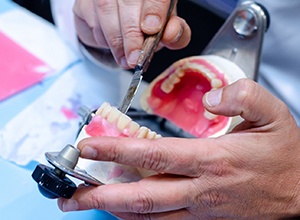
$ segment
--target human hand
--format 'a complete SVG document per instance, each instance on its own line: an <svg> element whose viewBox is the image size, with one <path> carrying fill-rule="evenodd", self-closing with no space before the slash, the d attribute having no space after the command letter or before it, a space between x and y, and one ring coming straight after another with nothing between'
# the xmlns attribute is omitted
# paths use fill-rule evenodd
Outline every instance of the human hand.
<svg viewBox="0 0 300 220"><path fill-rule="evenodd" d="M151 35L157 33L162 27L170 4L170 0L130 0L126 1L118 0L111 1L97 0L76 0L73 10L75 15L75 23L78 36L83 43L89 46L102 49L110 49L117 63L122 67L127 69L134 67L137 61L140 50L144 41L144 34ZM185 20L176 15L176 10L175 8L167 24L160 44L171 49L180 49L186 46L190 42L191 32L189 27Z"/></svg>
<svg viewBox="0 0 300 220"><path fill-rule="evenodd" d="M133 166L154 170L161 174L145 178L137 182L97 186L83 187L77 190L71 200L59 199L58 204L62 211L94 209L108 210L120 218L131 219L265 219L277 219L300 214L300 187L299 183L300 171L299 161L300 151L300 131L289 111L283 103L254 82L248 79L242 79L235 83L205 95L203 99L204 107L213 113L231 116L240 115L245 120L230 133L217 138L199 139L163 138L150 140L146 139L99 137L95 137L82 140L78 146L81 151L81 156L95 160L112 161Z"/></svg>

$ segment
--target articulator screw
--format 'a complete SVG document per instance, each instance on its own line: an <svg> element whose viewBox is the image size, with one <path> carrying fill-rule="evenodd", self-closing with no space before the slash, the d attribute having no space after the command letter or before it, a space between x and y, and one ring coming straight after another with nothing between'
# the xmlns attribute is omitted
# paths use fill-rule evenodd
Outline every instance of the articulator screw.
<svg viewBox="0 0 300 220"><path fill-rule="evenodd" d="M76 190L77 188L76 184L69 179L69 178L65 176L67 174L63 170L64 166L69 169L74 169L78 161L79 155L79 150L75 148L71 145L67 145L64 149L55 156L55 161L48 161L56 168L51 168L42 164L40 164L37 166L32 174L32 178L38 183L38 187L41 194L48 198L53 199L61 197L66 198L71 198ZM59 163L59 167L55 165Z"/></svg>

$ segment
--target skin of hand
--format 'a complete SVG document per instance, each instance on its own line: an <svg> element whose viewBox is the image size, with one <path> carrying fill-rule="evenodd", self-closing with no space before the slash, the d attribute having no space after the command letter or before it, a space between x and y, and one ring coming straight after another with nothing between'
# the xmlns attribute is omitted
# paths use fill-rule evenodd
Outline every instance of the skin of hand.
<svg viewBox="0 0 300 220"><path fill-rule="evenodd" d="M82 0L76 0L73 8L75 19L75 24L78 37L84 44L93 47L103 49L110 49L117 63L122 67L126 69L133 68L136 64L139 55L145 38L145 34L150 35L155 34L161 29L166 17L170 2L170 0ZM177 17L175 7L165 29L159 48L164 46L170 49L180 49L185 47L190 42L191 34L190 28L183 18Z"/></svg>
<svg viewBox="0 0 300 220"><path fill-rule="evenodd" d="M231 116L240 115L244 120L228 134L215 138L186 139L182 138L163 138L152 140L128 138L96 137L88 138L81 141L78 146L82 157L96 160L111 161L158 171L158 175L145 178L137 182L83 187L77 190L71 199L58 199L58 206L63 211L95 209L106 210L123 219L278 219L300 215L300 168L299 164L300 152L300 130L285 104L264 89L252 80L243 79L221 89L215 90L208 93L203 97L203 103L206 109L215 114Z"/></svg>

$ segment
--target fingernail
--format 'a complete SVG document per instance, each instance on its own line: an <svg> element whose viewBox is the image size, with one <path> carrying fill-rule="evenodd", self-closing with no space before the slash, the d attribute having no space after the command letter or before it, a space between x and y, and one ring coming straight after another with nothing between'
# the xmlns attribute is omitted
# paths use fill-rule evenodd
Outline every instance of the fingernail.
<svg viewBox="0 0 300 220"><path fill-rule="evenodd" d="M174 43L176 43L181 37L183 32L183 28L181 27L173 42Z"/></svg>
<svg viewBox="0 0 300 220"><path fill-rule="evenodd" d="M143 27L147 29L155 29L155 30L160 28L161 26L161 21L159 17L154 15L150 15L146 16L142 24Z"/></svg>
<svg viewBox="0 0 300 220"><path fill-rule="evenodd" d="M90 146L86 146L82 149L81 154L81 156L88 159L93 159L97 157L97 151L91 147Z"/></svg>
<svg viewBox="0 0 300 220"><path fill-rule="evenodd" d="M217 90L212 90L206 94L206 98L205 100L207 104L211 107L214 107L220 104L222 96L222 93L223 89L215 89Z"/></svg>
<svg viewBox="0 0 300 220"><path fill-rule="evenodd" d="M140 54L140 51L138 50L134 50L136 51L131 52L128 58L128 64L131 65L136 65L138 58Z"/></svg>
<svg viewBox="0 0 300 220"><path fill-rule="evenodd" d="M126 58L124 57L123 56L120 60L120 65L124 68L128 68L128 64Z"/></svg>
<svg viewBox="0 0 300 220"><path fill-rule="evenodd" d="M68 199L66 200L65 200L62 206L63 211L65 212L74 211L78 210L79 207L77 201L76 201L72 199Z"/></svg>

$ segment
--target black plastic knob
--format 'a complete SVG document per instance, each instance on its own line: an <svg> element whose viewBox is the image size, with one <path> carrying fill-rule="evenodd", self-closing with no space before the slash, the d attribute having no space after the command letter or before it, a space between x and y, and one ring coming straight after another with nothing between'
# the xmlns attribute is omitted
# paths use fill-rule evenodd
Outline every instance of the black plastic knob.
<svg viewBox="0 0 300 220"><path fill-rule="evenodd" d="M39 164L35 169L33 173L32 172L32 177L38 184L39 191L40 191L42 195L48 198L53 199L61 197L66 198L68 199L72 197L75 192L77 188L76 184L66 177L64 172L60 171L61 170L51 168L42 164Z"/></svg>

